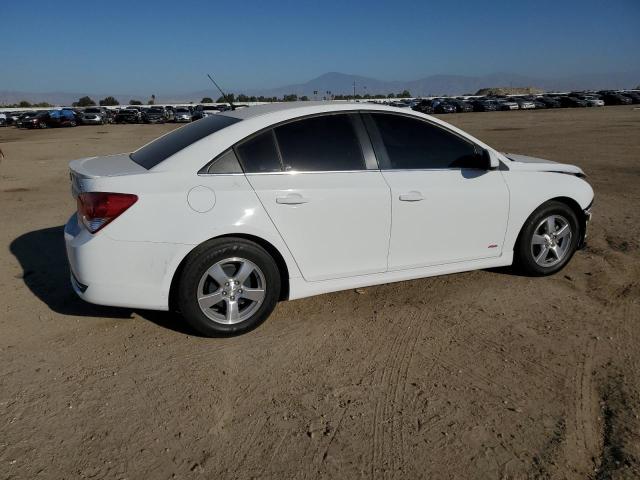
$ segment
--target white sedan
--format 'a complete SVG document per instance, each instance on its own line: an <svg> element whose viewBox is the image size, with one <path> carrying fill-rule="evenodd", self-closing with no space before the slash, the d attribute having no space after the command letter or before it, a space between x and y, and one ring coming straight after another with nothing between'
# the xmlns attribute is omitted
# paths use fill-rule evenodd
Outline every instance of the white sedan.
<svg viewBox="0 0 640 480"><path fill-rule="evenodd" d="M79 208L64 228L73 288L82 299L98 304L160 310L176 310L202 335L244 333L267 318L279 300L295 299L339 290L513 264L524 273L540 276L558 272L584 242L594 194L579 167L524 156L499 153L479 140L438 119L409 110L370 104L303 102L254 107L215 114L171 132L132 153L83 159L70 162L72 189Z"/></svg>

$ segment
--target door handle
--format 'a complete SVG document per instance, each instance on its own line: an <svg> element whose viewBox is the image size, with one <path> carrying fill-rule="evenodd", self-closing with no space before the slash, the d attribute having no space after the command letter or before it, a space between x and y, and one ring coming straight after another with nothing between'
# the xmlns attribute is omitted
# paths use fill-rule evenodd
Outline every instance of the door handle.
<svg viewBox="0 0 640 480"><path fill-rule="evenodd" d="M285 196L276 196L276 203L281 204L290 205L294 205L303 204L309 202L309 200L301 195L296 193L292 193Z"/></svg>
<svg viewBox="0 0 640 480"><path fill-rule="evenodd" d="M417 191L410 191L410 192L402 194L400 194L399 199L401 201L413 202L420 201L424 200L424 197L421 192Z"/></svg>

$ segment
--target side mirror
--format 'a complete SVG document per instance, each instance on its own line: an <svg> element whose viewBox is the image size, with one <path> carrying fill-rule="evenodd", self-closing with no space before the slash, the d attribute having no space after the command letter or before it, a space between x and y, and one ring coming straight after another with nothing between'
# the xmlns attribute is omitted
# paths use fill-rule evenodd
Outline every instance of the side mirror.
<svg viewBox="0 0 640 480"><path fill-rule="evenodd" d="M488 149L483 149L481 153L482 164L484 168L488 170L497 169L499 166L499 161Z"/></svg>

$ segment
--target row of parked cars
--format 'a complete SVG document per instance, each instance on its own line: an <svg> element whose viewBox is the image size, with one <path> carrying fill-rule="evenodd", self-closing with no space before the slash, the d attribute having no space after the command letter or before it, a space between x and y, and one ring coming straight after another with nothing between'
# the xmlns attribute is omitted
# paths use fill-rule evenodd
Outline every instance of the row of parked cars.
<svg viewBox="0 0 640 480"><path fill-rule="evenodd" d="M428 114L436 113L440 114L479 111L521 110L578 107L599 107L607 105L627 105L640 103L640 91L623 91L573 92L566 94L555 94L529 95L515 96L497 95L477 97L447 97L428 99L415 99L396 102L390 102L390 105L403 108L408 108Z"/></svg>
<svg viewBox="0 0 640 480"><path fill-rule="evenodd" d="M169 122L186 123L226 110L229 106L217 105L198 105L196 106L130 106L122 108L110 109L105 107L65 108L53 110L0 112L0 126L14 126L22 128L74 127L78 125L101 125L113 123L165 123Z"/></svg>
<svg viewBox="0 0 640 480"><path fill-rule="evenodd" d="M166 106L131 106L110 109L105 107L67 108L49 110L0 113L0 126L14 125L20 128L73 127L79 125L102 125L110 123L187 123L229 109L228 105ZM549 94L512 96L498 95L475 97L443 97L428 99L409 99L393 102L382 102L396 107L409 108L427 114L441 114L479 111L522 110L572 107L597 107L607 105L627 105L640 103L640 91L636 90L616 91L605 90L596 92L573 92L565 94ZM235 105L243 108L247 105Z"/></svg>

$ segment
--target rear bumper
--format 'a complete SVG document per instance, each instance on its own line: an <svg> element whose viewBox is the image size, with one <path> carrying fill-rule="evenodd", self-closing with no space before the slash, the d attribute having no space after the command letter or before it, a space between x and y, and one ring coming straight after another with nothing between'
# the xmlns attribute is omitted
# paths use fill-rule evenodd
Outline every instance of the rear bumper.
<svg viewBox="0 0 640 480"><path fill-rule="evenodd" d="M180 261L192 247L188 245L162 243L118 241L109 237L106 230L93 235L78 223L75 213L67 223L64 230L66 250L71 273L71 283L74 290L79 297L88 302L101 305L158 310L169 310L169 291L173 275Z"/></svg>

